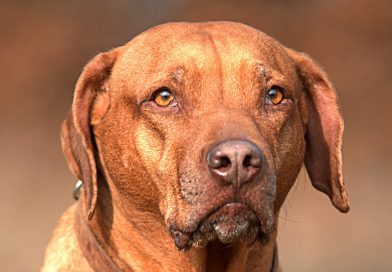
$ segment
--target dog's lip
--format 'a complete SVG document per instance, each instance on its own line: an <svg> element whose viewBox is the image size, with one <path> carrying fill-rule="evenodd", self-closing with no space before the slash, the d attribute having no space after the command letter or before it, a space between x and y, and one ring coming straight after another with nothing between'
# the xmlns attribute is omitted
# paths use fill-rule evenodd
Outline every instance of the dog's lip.
<svg viewBox="0 0 392 272"><path fill-rule="evenodd" d="M205 216L200 219L196 227L192 232L196 231L200 226L202 223L208 220L213 220L229 212L234 214L239 213L243 211L249 210L253 212L254 214L254 212L250 207L250 206L240 202L236 201L229 201L219 205L218 205L213 209L208 212Z"/></svg>
<svg viewBox="0 0 392 272"><path fill-rule="evenodd" d="M233 211L233 212L237 211L241 211L246 209L250 209L250 207L242 203L238 202L229 202L219 206L215 209L209 213L202 219L205 219L215 215L218 213L223 213L229 211Z"/></svg>
<svg viewBox="0 0 392 272"><path fill-rule="evenodd" d="M230 210L234 212L238 211L249 210L253 212L254 212L249 205L246 204L238 201L228 200L215 206L204 214L204 215L195 220L193 224L184 229L179 228L172 226L170 227L175 229L180 230L185 233L192 233L198 230L201 224L212 217L212 216L217 217L220 215L225 213L225 211Z"/></svg>
<svg viewBox="0 0 392 272"><path fill-rule="evenodd" d="M239 202L230 202L226 204L221 205L223 206L221 207L225 206L230 207L238 207L236 206L241 207L248 207L244 204Z"/></svg>

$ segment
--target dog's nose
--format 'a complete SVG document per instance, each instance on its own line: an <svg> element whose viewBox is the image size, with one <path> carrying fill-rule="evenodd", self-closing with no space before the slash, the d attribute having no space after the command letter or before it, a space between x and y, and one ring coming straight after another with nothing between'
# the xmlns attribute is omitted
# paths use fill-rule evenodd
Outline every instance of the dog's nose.
<svg viewBox="0 0 392 272"><path fill-rule="evenodd" d="M207 155L207 163L211 171L222 178L225 182L230 183L238 187L249 181L261 171L263 160L263 152L254 144L245 140L227 140L217 144L211 149L209 151Z"/></svg>

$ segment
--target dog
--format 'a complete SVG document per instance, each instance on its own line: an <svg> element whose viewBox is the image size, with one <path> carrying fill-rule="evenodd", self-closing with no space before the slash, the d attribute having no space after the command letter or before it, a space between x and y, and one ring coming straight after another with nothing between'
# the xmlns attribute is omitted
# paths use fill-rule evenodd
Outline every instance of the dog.
<svg viewBox="0 0 392 272"><path fill-rule="evenodd" d="M314 187L328 196L335 207L342 212L349 212L349 202L343 181L341 148L343 123L334 88L323 70L308 56L285 47L269 36L249 26L231 22L208 22L204 23L170 23L154 27L137 36L127 44L98 55L86 65L76 85L72 107L61 129L62 148L71 171L83 184L79 200L63 214L47 248L42 271L280 271L276 241L279 212L304 163Z"/></svg>

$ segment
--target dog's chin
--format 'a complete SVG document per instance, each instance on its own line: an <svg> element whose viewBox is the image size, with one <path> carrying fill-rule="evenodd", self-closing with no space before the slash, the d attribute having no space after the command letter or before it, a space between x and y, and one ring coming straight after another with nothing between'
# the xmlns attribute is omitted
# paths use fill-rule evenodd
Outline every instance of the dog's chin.
<svg viewBox="0 0 392 272"><path fill-rule="evenodd" d="M180 230L172 226L169 228L175 244L180 250L187 250L193 247L202 247L207 246L208 242L217 240L223 244L231 244L240 241L249 246L258 241L264 244L271 238L268 230L263 231L263 224L257 216L255 212L246 205L239 203L229 203L217 208L200 221L199 222L197 227L194 231L190 232Z"/></svg>
<svg viewBox="0 0 392 272"><path fill-rule="evenodd" d="M253 243L258 235L260 230L260 223L254 212L249 209L246 205L237 203L230 203L221 207L206 218L201 222L197 230L193 234L192 242L194 246L205 246L210 241L218 239L221 243L226 244L233 243L238 240L242 239L248 244Z"/></svg>

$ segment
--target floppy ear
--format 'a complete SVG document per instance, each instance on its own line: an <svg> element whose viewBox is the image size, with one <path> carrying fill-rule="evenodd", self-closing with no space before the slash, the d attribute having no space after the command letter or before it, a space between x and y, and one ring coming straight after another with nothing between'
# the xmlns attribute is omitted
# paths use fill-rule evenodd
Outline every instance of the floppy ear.
<svg viewBox="0 0 392 272"><path fill-rule="evenodd" d="M327 194L336 208L342 212L348 212L350 207L342 176L342 159L341 150L343 130L344 126L338 103L336 94L331 82L328 79L324 71L308 56L290 49L286 49L294 61L299 75L302 81L305 93L306 100L307 122L306 132L305 136L306 142L305 165L312 183L315 188Z"/></svg>
<svg viewBox="0 0 392 272"><path fill-rule="evenodd" d="M106 53L102 53L93 58L85 67L76 85L72 107L66 119L62 124L61 133L62 148L70 169L75 176L83 182L84 192L84 197L87 202L88 212L88 219L92 218L96 206L98 190L97 185L97 164L95 158L95 148L91 128L91 111L95 100L99 94L106 92L105 82L108 78L119 53L119 49L114 49Z"/></svg>

